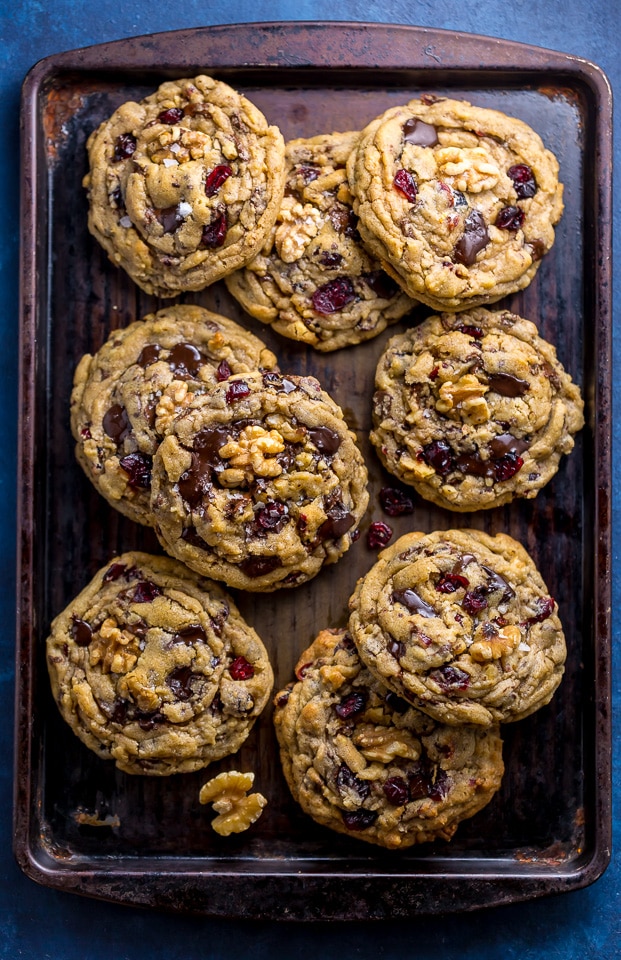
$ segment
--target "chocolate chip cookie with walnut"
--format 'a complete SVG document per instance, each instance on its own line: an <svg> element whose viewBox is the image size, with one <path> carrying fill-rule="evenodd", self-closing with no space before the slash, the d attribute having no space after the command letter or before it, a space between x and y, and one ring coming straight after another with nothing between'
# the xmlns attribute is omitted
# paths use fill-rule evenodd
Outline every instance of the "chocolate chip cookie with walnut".
<svg viewBox="0 0 621 960"><path fill-rule="evenodd" d="M84 180L89 202L88 228L115 264L121 266L145 292L162 297L173 297L184 291L200 290L248 262L261 248L275 220L284 189L284 141L277 127L268 125L264 116L249 100L224 83L207 76L164 82L156 92L139 102L124 102L89 138L87 145L90 169Z"/></svg>
<svg viewBox="0 0 621 960"><path fill-rule="evenodd" d="M410 296L437 310L455 311L491 303L528 285L554 241L554 227L562 214L562 186L558 180L558 161L528 124L495 110L474 106L467 102L427 95L385 112L366 127L346 166L363 243Z"/></svg>
<svg viewBox="0 0 621 960"><path fill-rule="evenodd" d="M516 540L502 533L493 537L474 529L408 533L382 552L373 568L360 580L350 601L349 630L364 662L381 682L418 708L438 720L449 724L472 723L483 725L521 720L549 702L562 680L566 655L565 639L556 604L529 554Z"/></svg>
<svg viewBox="0 0 621 960"><path fill-rule="evenodd" d="M360 241L345 169L347 159L359 136L355 131L289 141L286 146L287 178L284 198L274 227L260 254L243 269L227 276L226 283L229 291L253 317L271 325L279 334L307 343L321 351L329 351L370 339L411 310L415 304L385 272L379 263L368 255Z"/></svg>
<svg viewBox="0 0 621 960"><path fill-rule="evenodd" d="M131 552L112 559L53 622L47 644L47 660L53 694L62 715L77 736L101 758L114 760L118 768L130 774L166 775L197 770L239 749L270 696L273 676L265 648L254 630L244 621L229 596L215 584L195 574L172 559Z"/></svg>
<svg viewBox="0 0 621 960"><path fill-rule="evenodd" d="M293 797L316 822L350 836L394 850L437 839L450 840L460 822L481 810L499 788L503 774L502 743L497 726L481 727L466 725L453 727L438 723L389 690L363 665L346 630L324 630L301 656L295 671L298 679L276 695L274 719L284 774Z"/></svg>
<svg viewBox="0 0 621 960"><path fill-rule="evenodd" d="M428 500L453 511L468 511L497 507L518 497L531 498L556 474L562 456L574 448L574 436L583 426L583 403L579 389L558 360L555 348L539 336L535 324L507 311L491 311L481 308L464 313L435 316L391 339L378 362L373 403L373 430L369 436L384 466Z"/></svg>
<svg viewBox="0 0 621 960"><path fill-rule="evenodd" d="M368 503L366 466L339 407L313 378L267 373L232 377L205 396L195 398L172 423L154 458L151 505L157 535L166 551L199 572L241 589L260 592L295 586L315 576L325 564L334 563L348 550Z"/></svg>

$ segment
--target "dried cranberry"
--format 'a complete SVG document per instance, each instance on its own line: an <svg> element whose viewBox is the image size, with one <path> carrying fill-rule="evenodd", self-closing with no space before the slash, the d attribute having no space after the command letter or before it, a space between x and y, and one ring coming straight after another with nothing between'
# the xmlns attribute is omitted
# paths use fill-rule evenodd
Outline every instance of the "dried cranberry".
<svg viewBox="0 0 621 960"><path fill-rule="evenodd" d="M554 611L555 602L553 598L549 597L547 598L538 598L536 602L536 609L538 611L525 622L531 624L542 622L548 618Z"/></svg>
<svg viewBox="0 0 621 960"><path fill-rule="evenodd" d="M395 175L393 181L394 187L407 199L411 202L414 202L418 193L417 183L415 177L409 172L404 169L399 169Z"/></svg>
<svg viewBox="0 0 621 960"><path fill-rule="evenodd" d="M363 711L365 707L367 699L367 694L365 690L356 691L341 699L339 703L335 705L335 711L340 718L347 719Z"/></svg>
<svg viewBox="0 0 621 960"><path fill-rule="evenodd" d="M133 489L149 489L151 484L152 458L150 455L144 454L137 452L126 456L120 459L119 463L124 472L128 475L128 484Z"/></svg>
<svg viewBox="0 0 621 960"><path fill-rule="evenodd" d="M323 251L319 257L320 263L324 266L329 268L338 266L342 262L343 258L341 254L337 252Z"/></svg>
<svg viewBox="0 0 621 960"><path fill-rule="evenodd" d="M140 581L136 584L132 598L132 601L136 603L151 602L158 596L162 594L161 588L151 581Z"/></svg>
<svg viewBox="0 0 621 960"><path fill-rule="evenodd" d="M355 299L356 295L352 282L348 278L340 277L333 280L317 289L312 296L312 304L315 311L323 315L328 315L341 309Z"/></svg>
<svg viewBox="0 0 621 960"><path fill-rule="evenodd" d="M409 800L414 801L423 799L429 796L432 787L431 780L430 771L427 764L422 760L412 769L408 773Z"/></svg>
<svg viewBox="0 0 621 960"><path fill-rule="evenodd" d="M336 784L337 788L341 794L352 791L361 799L366 799L370 792L370 787L369 782L359 779L347 765L343 763L339 769L336 778Z"/></svg>
<svg viewBox="0 0 621 960"><path fill-rule="evenodd" d="M250 388L246 382L242 380L237 380L232 382L231 383L226 392L225 397L227 404L231 404L250 395Z"/></svg>
<svg viewBox="0 0 621 960"><path fill-rule="evenodd" d="M483 585L479 585L472 590L467 592L462 601L462 607L467 613L473 616L488 606L487 596L488 592L487 587Z"/></svg>
<svg viewBox="0 0 621 960"><path fill-rule="evenodd" d="M532 170L527 164L517 164L508 169L507 174L513 182L515 191L518 199L525 199L533 197L537 191L537 184Z"/></svg>
<svg viewBox="0 0 621 960"><path fill-rule="evenodd" d="M501 458L495 461L495 477L498 482L507 480L514 476L523 466L524 460L514 452L508 452Z"/></svg>
<svg viewBox="0 0 621 960"><path fill-rule="evenodd" d="M440 768L438 768L435 780L430 787L428 795L432 799L437 802L443 800L447 795L451 783L450 779L444 770Z"/></svg>
<svg viewBox="0 0 621 960"><path fill-rule="evenodd" d="M440 687L446 691L453 690L466 690L470 683L470 677L466 672L457 667L446 665L430 672L430 676L437 682Z"/></svg>
<svg viewBox="0 0 621 960"><path fill-rule="evenodd" d="M172 107L162 111L158 114L157 119L160 123L171 125L179 122L183 118L184 114L183 108Z"/></svg>
<svg viewBox="0 0 621 960"><path fill-rule="evenodd" d="M93 633L93 629L89 623L73 615L71 629L73 638L78 646L85 647L89 645L92 639Z"/></svg>
<svg viewBox="0 0 621 960"><path fill-rule="evenodd" d="M389 803L396 806L403 806L409 799L409 789L408 784L403 777L394 776L387 779L383 785L383 791Z"/></svg>
<svg viewBox="0 0 621 960"><path fill-rule="evenodd" d="M467 588L469 584L469 580L465 577L456 574L448 573L444 573L437 583L435 588L439 593L449 594L453 593L460 588Z"/></svg>
<svg viewBox="0 0 621 960"><path fill-rule="evenodd" d="M320 174L320 168L311 166L301 166L295 169L295 174L301 177L305 185L309 184L318 178Z"/></svg>
<svg viewBox="0 0 621 960"><path fill-rule="evenodd" d="M211 197L215 195L226 180L232 175L233 171L229 165L225 164L220 164L213 168L207 176L205 184L205 193L207 197Z"/></svg>
<svg viewBox="0 0 621 960"><path fill-rule="evenodd" d="M460 332L475 339L482 339L484 335L484 330L477 326L464 324L457 327L456 329Z"/></svg>
<svg viewBox="0 0 621 960"><path fill-rule="evenodd" d="M228 227L226 213L222 212L215 217L209 224L205 225L202 232L201 241L202 246L210 248L216 248L222 246L224 243Z"/></svg>
<svg viewBox="0 0 621 960"><path fill-rule="evenodd" d="M385 487L380 490L379 498L382 508L389 516L394 517L413 513L414 507L413 501L405 491L391 487Z"/></svg>
<svg viewBox="0 0 621 960"><path fill-rule="evenodd" d="M231 370L229 365L226 360L222 360L218 366L216 373L216 378L218 382L221 382L228 379L231 375Z"/></svg>
<svg viewBox="0 0 621 960"><path fill-rule="evenodd" d="M108 569L103 577L103 583L111 582L117 580L126 570L125 565L120 563L113 563Z"/></svg>
<svg viewBox="0 0 621 960"><path fill-rule="evenodd" d="M309 662L305 663L295 669L295 674L298 680L303 680L305 676L308 671L313 665L314 661Z"/></svg>
<svg viewBox="0 0 621 960"><path fill-rule="evenodd" d="M254 676L254 667L243 656L239 656L230 663L229 668L229 672L233 680L238 681L250 679Z"/></svg>
<svg viewBox="0 0 621 960"><path fill-rule="evenodd" d="M340 234L352 239L358 236L357 228L358 220L352 209L339 203L332 206L328 212L328 216L335 231Z"/></svg>
<svg viewBox="0 0 621 960"><path fill-rule="evenodd" d="M269 501L259 506L255 519L260 528L267 531L280 532L287 521L289 511L287 505L277 501Z"/></svg>
<svg viewBox="0 0 621 960"><path fill-rule="evenodd" d="M130 133L124 133L119 135L116 139L114 147L113 162L119 162L132 156L136 149L137 142L135 137Z"/></svg>
<svg viewBox="0 0 621 960"><path fill-rule="evenodd" d="M430 372L429 375L429 379L433 381L436 379L439 373L439 368L438 366L434 366Z"/></svg>
<svg viewBox="0 0 621 960"><path fill-rule="evenodd" d="M495 221L495 227L513 232L515 232L522 227L524 219L524 212L519 208L515 206L507 206L500 210Z"/></svg>
<svg viewBox="0 0 621 960"><path fill-rule="evenodd" d="M243 574L252 579L267 575L282 565L282 560L277 556L267 556L253 555L238 563L239 568Z"/></svg>
<svg viewBox="0 0 621 960"><path fill-rule="evenodd" d="M454 469L454 460L450 446L446 441L440 440L429 442L423 447L422 454L424 461L434 468L437 473L441 476L445 476Z"/></svg>
<svg viewBox="0 0 621 960"><path fill-rule="evenodd" d="M387 545L393 534L392 528L387 524L381 521L376 521L371 524L367 534L367 543L370 549L376 549Z"/></svg>
<svg viewBox="0 0 621 960"><path fill-rule="evenodd" d="M369 810L360 809L353 811L342 811L343 824L349 829L353 831L360 831L372 826L378 816L378 812Z"/></svg>

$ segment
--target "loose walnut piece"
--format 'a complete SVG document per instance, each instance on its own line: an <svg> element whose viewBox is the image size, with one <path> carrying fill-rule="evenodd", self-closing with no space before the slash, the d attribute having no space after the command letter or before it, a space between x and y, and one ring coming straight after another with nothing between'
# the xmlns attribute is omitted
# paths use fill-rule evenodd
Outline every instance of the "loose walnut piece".
<svg viewBox="0 0 621 960"><path fill-rule="evenodd" d="M262 811L267 804L266 798L260 793L247 794L254 781L254 773L242 773L238 771L225 771L204 784L199 793L199 800L201 804L211 803L218 815L211 823L212 828L221 836L227 836L233 833L239 833L249 828L261 815Z"/></svg>
<svg viewBox="0 0 621 960"><path fill-rule="evenodd" d="M509 653L517 646L520 641L521 633L519 626L515 625L508 625L499 629L498 633L490 638L477 640L470 646L469 651L471 658L477 662L484 662L499 659L504 655Z"/></svg>

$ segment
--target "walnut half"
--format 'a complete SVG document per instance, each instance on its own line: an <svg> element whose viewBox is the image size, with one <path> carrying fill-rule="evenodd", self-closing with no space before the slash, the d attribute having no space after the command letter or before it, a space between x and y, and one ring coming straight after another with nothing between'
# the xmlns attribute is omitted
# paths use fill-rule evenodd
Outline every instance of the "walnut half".
<svg viewBox="0 0 621 960"><path fill-rule="evenodd" d="M242 773L238 771L225 771L203 785L199 794L199 800L201 804L211 803L218 815L212 822L211 826L219 835L224 836L244 831L257 821L267 803L266 797L259 793L247 794L254 782L254 772Z"/></svg>

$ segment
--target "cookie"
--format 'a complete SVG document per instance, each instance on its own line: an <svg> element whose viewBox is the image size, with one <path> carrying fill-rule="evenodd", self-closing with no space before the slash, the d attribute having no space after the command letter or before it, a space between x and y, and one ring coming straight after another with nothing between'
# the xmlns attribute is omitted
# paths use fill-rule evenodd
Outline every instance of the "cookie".
<svg viewBox="0 0 621 960"><path fill-rule="evenodd" d="M371 439L384 466L426 499L453 511L469 511L500 506L517 497L532 498L557 472L561 456L573 450L574 436L583 426L583 402L578 388L557 359L555 348L539 336L535 324L507 311L491 311L481 308L465 313L434 316L390 340L377 366Z"/></svg>
<svg viewBox="0 0 621 960"><path fill-rule="evenodd" d="M425 95L405 105L389 109L363 129L359 144L348 160L347 170L362 241L410 296L439 311L454 311L489 304L530 284L544 255L554 243L554 227L562 214L562 187L558 180L558 162L534 130L520 120L491 109L474 106L467 102Z"/></svg>
<svg viewBox="0 0 621 960"><path fill-rule="evenodd" d="M315 576L324 564L335 563L349 547L368 502L366 466L339 408L314 378L266 373L235 377L215 387L208 396L194 398L188 409L174 420L154 457L151 506L156 532L165 550L202 574L224 581L230 586L251 591L267 591L299 584Z"/></svg>
<svg viewBox="0 0 621 960"><path fill-rule="evenodd" d="M484 725L521 720L549 702L562 679L566 654L565 640L556 605L532 559L519 543L504 533L492 537L475 529L409 533L381 553L376 564L358 583L350 602L349 630L364 662L389 688L437 720L450 724L471 723Z"/></svg>
<svg viewBox="0 0 621 960"><path fill-rule="evenodd" d="M299 679L276 695L274 718L284 774L294 798L315 821L338 832L392 849L402 849L417 843L452 837L460 822L481 810L499 788L503 774L502 743L497 726L479 727L467 724L456 728L436 722L385 688L362 663L346 630L324 630L302 655L295 671Z"/></svg>
<svg viewBox="0 0 621 960"><path fill-rule="evenodd" d="M207 76L166 82L142 101L124 103L88 139L89 172L84 180L89 202L88 228L115 264L121 266L145 292L162 297L173 297L184 291L200 290L248 262L258 253L274 223L284 189L284 141L280 133L249 100L224 83Z"/></svg>
<svg viewBox="0 0 621 960"><path fill-rule="evenodd" d="M275 226L260 254L243 269L227 276L226 283L229 291L253 317L272 326L281 335L307 343L321 351L329 351L371 339L414 307L414 303L361 245L352 208L352 197L347 184L345 164L359 136L355 131L289 141L286 146L287 177L284 196Z"/></svg>
<svg viewBox="0 0 621 960"><path fill-rule="evenodd" d="M47 659L53 694L62 715L77 736L100 757L114 760L118 768L130 774L166 775L202 769L211 762L236 751L248 735L271 693L273 677L267 654L255 631L245 622L231 600L217 585L204 580L172 559L131 552L113 559L53 622L47 644Z"/></svg>
<svg viewBox="0 0 621 960"><path fill-rule="evenodd" d="M76 369L71 400L71 428L76 444L76 456L88 477L110 504L134 521L149 526L152 522L149 505L152 458L161 439L158 415L167 423L172 413L188 404L193 396L206 391L232 374L275 367L276 359L260 340L232 321L196 306L175 305L161 310L112 333L106 342L95 355L85 354Z"/></svg>

